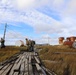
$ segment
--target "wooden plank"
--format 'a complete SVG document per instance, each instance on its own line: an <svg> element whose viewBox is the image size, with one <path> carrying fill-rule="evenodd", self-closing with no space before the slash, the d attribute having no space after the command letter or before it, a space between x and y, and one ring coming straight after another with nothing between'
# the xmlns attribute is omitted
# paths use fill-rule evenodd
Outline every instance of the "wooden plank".
<svg viewBox="0 0 76 75"><path fill-rule="evenodd" d="M47 75L43 68L42 67L42 71L43 75Z"/></svg>
<svg viewBox="0 0 76 75"><path fill-rule="evenodd" d="M24 53L22 58L23 58L21 65L21 69L22 73L21 71L20 75L29 75L28 72L28 52L27 54L25 53ZM22 65L22 63L23 63L23 64Z"/></svg>
<svg viewBox="0 0 76 75"><path fill-rule="evenodd" d="M7 75L7 74L12 67L12 65L11 65L0 75Z"/></svg>
<svg viewBox="0 0 76 75"><path fill-rule="evenodd" d="M37 69L40 75L48 75L46 73L39 64L36 64Z"/></svg>
<svg viewBox="0 0 76 75"><path fill-rule="evenodd" d="M29 75L28 70L28 58L25 58L24 67L25 70L24 75Z"/></svg>
<svg viewBox="0 0 76 75"><path fill-rule="evenodd" d="M0 70L0 75L8 68L9 64L5 66Z"/></svg>
<svg viewBox="0 0 76 75"><path fill-rule="evenodd" d="M20 59L19 57L15 62L16 63L18 63Z"/></svg>
<svg viewBox="0 0 76 75"><path fill-rule="evenodd" d="M45 75L42 71L42 69L38 63L36 63L36 67L39 73L39 75Z"/></svg>
<svg viewBox="0 0 76 75"><path fill-rule="evenodd" d="M0 71L3 67L4 66L0 66Z"/></svg>
<svg viewBox="0 0 76 75"><path fill-rule="evenodd" d="M48 72L49 75L57 75L57 74L51 71L43 66L41 67L47 72Z"/></svg>
<svg viewBox="0 0 76 75"><path fill-rule="evenodd" d="M12 75L19 75L19 72L14 72L14 74Z"/></svg>
<svg viewBox="0 0 76 75"><path fill-rule="evenodd" d="M21 63L20 74L23 75L25 71L24 65L25 67L24 62Z"/></svg>
<svg viewBox="0 0 76 75"><path fill-rule="evenodd" d="M19 74L19 68L21 64L22 58L21 60L22 54L20 54L19 57L14 64L14 65L9 75L15 75Z"/></svg>
<svg viewBox="0 0 76 75"><path fill-rule="evenodd" d="M25 62L24 60L24 75L28 75L28 58L24 58Z"/></svg>
<svg viewBox="0 0 76 75"><path fill-rule="evenodd" d="M40 62L38 57L36 56L34 56L35 59L38 64L42 63Z"/></svg>
<svg viewBox="0 0 76 75"><path fill-rule="evenodd" d="M33 72L31 60L31 56L29 56L29 75L33 75Z"/></svg>
<svg viewBox="0 0 76 75"><path fill-rule="evenodd" d="M35 64L38 71L41 71L42 69L37 62L36 64Z"/></svg>
<svg viewBox="0 0 76 75"><path fill-rule="evenodd" d="M21 64L21 60L22 61L21 59L18 63L17 65L16 63L16 68L15 66L14 71L20 70L19 69L19 68Z"/></svg>
<svg viewBox="0 0 76 75"><path fill-rule="evenodd" d="M37 56L38 55L37 52L34 52L34 56Z"/></svg>
<svg viewBox="0 0 76 75"><path fill-rule="evenodd" d="M18 70L20 66L21 60L20 60L18 64L16 63L15 62L13 68L12 68L10 73L9 74L9 75L13 75L14 73L14 71Z"/></svg>
<svg viewBox="0 0 76 75"><path fill-rule="evenodd" d="M28 75L26 72L24 75Z"/></svg>
<svg viewBox="0 0 76 75"><path fill-rule="evenodd" d="M14 71L14 67L15 68L17 64L15 62L14 65L11 70L9 74L9 75L13 75Z"/></svg>

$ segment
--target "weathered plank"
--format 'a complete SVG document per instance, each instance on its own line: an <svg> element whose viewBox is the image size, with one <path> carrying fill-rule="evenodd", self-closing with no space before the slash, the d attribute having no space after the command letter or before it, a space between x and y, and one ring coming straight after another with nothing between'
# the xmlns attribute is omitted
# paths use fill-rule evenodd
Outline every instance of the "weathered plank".
<svg viewBox="0 0 76 75"><path fill-rule="evenodd" d="M26 57L25 60L24 64L24 68L25 70L24 75L29 75L28 68L28 57Z"/></svg>
<svg viewBox="0 0 76 75"><path fill-rule="evenodd" d="M4 67L1 65L0 68L0 70Z"/></svg>
<svg viewBox="0 0 76 75"><path fill-rule="evenodd" d="M3 70L0 70L0 75L2 75L3 72L8 68L9 64L7 65L6 66L1 69Z"/></svg>
<svg viewBox="0 0 76 75"><path fill-rule="evenodd" d="M14 74L12 75L19 75L19 72L14 72Z"/></svg>
<svg viewBox="0 0 76 75"><path fill-rule="evenodd" d="M29 75L33 75L33 72L31 60L31 56L29 56Z"/></svg>
<svg viewBox="0 0 76 75"><path fill-rule="evenodd" d="M0 75L7 75L7 74L12 67L12 65L11 65Z"/></svg>
<svg viewBox="0 0 76 75"><path fill-rule="evenodd" d="M37 63L40 64L41 63L38 57L36 56L34 57Z"/></svg>
<svg viewBox="0 0 76 75"><path fill-rule="evenodd" d="M14 65L11 70L9 74L10 75L14 74L14 71L18 70L21 62L20 60L18 64L18 62L14 63Z"/></svg>
<svg viewBox="0 0 76 75"><path fill-rule="evenodd" d="M25 67L24 69L25 64L24 66L25 61L22 61L20 71L20 75L23 75L25 71Z"/></svg>

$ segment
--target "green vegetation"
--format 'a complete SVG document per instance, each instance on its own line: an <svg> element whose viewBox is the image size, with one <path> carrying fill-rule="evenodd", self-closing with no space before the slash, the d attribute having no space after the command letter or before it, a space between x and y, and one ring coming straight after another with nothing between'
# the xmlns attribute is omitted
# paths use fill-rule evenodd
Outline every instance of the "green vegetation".
<svg viewBox="0 0 76 75"><path fill-rule="evenodd" d="M26 50L26 47L21 47L11 46L7 46L4 48L0 49L0 62L1 62L9 58L15 54L20 52L22 50Z"/></svg>
<svg viewBox="0 0 76 75"><path fill-rule="evenodd" d="M38 49L40 49L39 54L39 55L42 60L44 64L49 70L53 71L58 75L76 75L76 54L72 54L72 53L76 53L76 49L70 48L67 46L43 46L39 48L38 46ZM69 52L71 54L66 54ZM58 52L60 53L57 53Z"/></svg>

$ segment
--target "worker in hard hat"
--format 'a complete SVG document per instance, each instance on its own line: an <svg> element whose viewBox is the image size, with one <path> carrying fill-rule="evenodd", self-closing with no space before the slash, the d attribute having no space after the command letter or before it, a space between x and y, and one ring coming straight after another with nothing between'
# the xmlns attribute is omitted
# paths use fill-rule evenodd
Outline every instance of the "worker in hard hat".
<svg viewBox="0 0 76 75"><path fill-rule="evenodd" d="M2 37L0 41L1 43L1 48L4 48L5 47L4 43L5 41Z"/></svg>

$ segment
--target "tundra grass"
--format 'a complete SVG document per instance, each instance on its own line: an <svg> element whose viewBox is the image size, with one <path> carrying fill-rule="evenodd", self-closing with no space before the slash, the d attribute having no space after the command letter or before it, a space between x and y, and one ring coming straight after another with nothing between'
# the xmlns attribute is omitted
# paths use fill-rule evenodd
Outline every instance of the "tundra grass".
<svg viewBox="0 0 76 75"><path fill-rule="evenodd" d="M76 75L76 54L71 54L72 53L76 53L76 49L68 47L69 46L41 46L43 47L39 46L41 47L37 49L40 49L39 54L40 58L42 59L43 63L49 70L53 71L58 75ZM55 53L57 52L63 52L61 53ZM70 52L70 54L66 54L68 52Z"/></svg>
<svg viewBox="0 0 76 75"><path fill-rule="evenodd" d="M25 47L21 47L11 46L7 46L4 48L0 49L0 62L7 60L9 58L15 54L20 52L21 50L25 50L27 48Z"/></svg>

